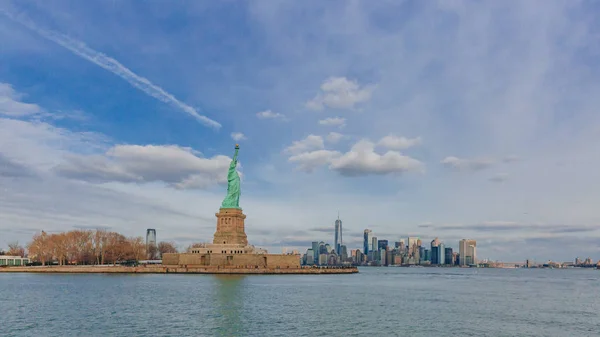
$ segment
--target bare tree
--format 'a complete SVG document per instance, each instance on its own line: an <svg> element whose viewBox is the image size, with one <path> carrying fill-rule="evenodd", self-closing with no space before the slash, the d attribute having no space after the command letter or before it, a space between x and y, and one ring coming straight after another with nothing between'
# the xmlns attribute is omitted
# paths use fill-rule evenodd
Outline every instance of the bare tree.
<svg viewBox="0 0 600 337"><path fill-rule="evenodd" d="M69 250L69 246L68 233L58 233L49 235L49 242L51 243L50 247L51 247L50 251L52 256L58 261L59 265L64 265L68 263Z"/></svg>
<svg viewBox="0 0 600 337"><path fill-rule="evenodd" d="M178 252L176 248L176 246L174 242L168 242L162 241L158 243L158 250L161 256L166 253L176 253Z"/></svg>
<svg viewBox="0 0 600 337"><path fill-rule="evenodd" d="M126 237L118 233L114 232L108 232L107 237L106 245L105 249L106 249L107 260L113 263L125 260L126 259L131 258L131 252L130 245Z"/></svg>
<svg viewBox="0 0 600 337"><path fill-rule="evenodd" d="M129 245L129 249L131 249L131 253L132 257L135 261L139 261L145 259L146 257L146 249L144 241L145 240L141 237L132 237L128 239Z"/></svg>
<svg viewBox="0 0 600 337"><path fill-rule="evenodd" d="M93 254L96 258L96 264L104 264L104 259L105 259L108 236L107 230L103 229L96 229L93 233L91 238L92 240L92 245L91 243Z"/></svg>
<svg viewBox="0 0 600 337"><path fill-rule="evenodd" d="M38 261L45 265L47 261L52 259L51 244L49 237L46 232L42 231L42 232L38 234L36 233L33 238L31 243L28 245L28 249L30 256L33 260Z"/></svg>
<svg viewBox="0 0 600 337"><path fill-rule="evenodd" d="M203 243L193 243L189 245L186 250L189 254L193 248L200 248L205 247L205 244Z"/></svg>
<svg viewBox="0 0 600 337"><path fill-rule="evenodd" d="M7 253L7 255L13 256L17 256L24 257L25 255L25 250L23 246L19 245L18 241L14 241L16 242L12 242L8 244L9 249Z"/></svg>
<svg viewBox="0 0 600 337"><path fill-rule="evenodd" d="M81 264L85 264L89 261L85 260L91 255L92 247L92 232L85 230L76 230L68 232L69 252L69 258L72 263Z"/></svg>
<svg viewBox="0 0 600 337"><path fill-rule="evenodd" d="M154 260L158 258L159 254L159 250L157 246L155 245L149 245L146 247L147 253L147 258L151 260Z"/></svg>
<svg viewBox="0 0 600 337"><path fill-rule="evenodd" d="M72 264L98 264L113 263L129 260L157 259L159 255L178 252L174 242L161 242L157 245L147 248L142 237L133 237L127 238L121 234L114 232L109 232L104 229L98 229L94 231L82 230L76 230L60 233L56 233L49 235L44 231L34 235L27 247L32 261L38 261L45 265L50 261L57 261L59 265ZM23 256L26 250L16 242L9 245L9 254ZM204 243L194 243L187 248L204 247Z"/></svg>

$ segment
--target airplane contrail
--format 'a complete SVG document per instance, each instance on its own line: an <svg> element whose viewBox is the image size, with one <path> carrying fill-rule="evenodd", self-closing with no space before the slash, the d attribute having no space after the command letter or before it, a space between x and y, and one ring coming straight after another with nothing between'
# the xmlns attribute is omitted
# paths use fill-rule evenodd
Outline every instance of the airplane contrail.
<svg viewBox="0 0 600 337"><path fill-rule="evenodd" d="M172 105L182 110L195 118L204 125L214 128L219 129L221 124L205 116L201 115L192 107L180 101L171 94L152 83L147 79L134 73L118 61L102 53L92 49L82 42L71 38L63 34L40 28L30 20L17 17L0 8L0 12L11 20L35 32L41 36L67 49L76 55L89 61L105 69L122 78L135 87L147 94L161 101Z"/></svg>

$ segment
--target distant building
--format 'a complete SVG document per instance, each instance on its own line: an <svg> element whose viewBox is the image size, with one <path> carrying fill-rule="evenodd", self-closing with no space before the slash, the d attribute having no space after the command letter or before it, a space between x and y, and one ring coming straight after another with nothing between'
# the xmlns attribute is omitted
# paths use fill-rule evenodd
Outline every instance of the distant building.
<svg viewBox="0 0 600 337"><path fill-rule="evenodd" d="M339 264L338 257L338 255L333 251L328 255L327 256L327 265L335 265Z"/></svg>
<svg viewBox="0 0 600 337"><path fill-rule="evenodd" d="M386 250L382 249L379 249L379 255L378 253L379 261L379 265L382 266L387 265L386 258L387 257Z"/></svg>
<svg viewBox="0 0 600 337"><path fill-rule="evenodd" d="M420 241L421 240L417 237L408 237L408 255L411 257L415 255L415 250L417 246L418 248L418 241Z"/></svg>
<svg viewBox="0 0 600 337"><path fill-rule="evenodd" d="M476 254L476 241L468 239L463 239L459 241L459 246L460 266L468 266L477 263Z"/></svg>
<svg viewBox="0 0 600 337"><path fill-rule="evenodd" d="M328 254L320 254L318 259L319 265L326 265L327 263Z"/></svg>
<svg viewBox="0 0 600 337"><path fill-rule="evenodd" d="M373 235L371 230L369 229L365 229L364 232L363 251L363 253L367 255L373 250L372 247L372 239Z"/></svg>
<svg viewBox="0 0 600 337"><path fill-rule="evenodd" d="M362 264L362 263L364 260L364 254L358 249L354 250L351 251L353 252L352 259L355 264Z"/></svg>
<svg viewBox="0 0 600 337"><path fill-rule="evenodd" d="M455 264L454 261L453 249L449 247L447 248L445 248L445 264L448 265L453 265Z"/></svg>
<svg viewBox="0 0 600 337"><path fill-rule="evenodd" d="M438 261L439 255L439 247L437 246L432 246L431 249L431 264L435 265L439 264L439 259Z"/></svg>
<svg viewBox="0 0 600 337"><path fill-rule="evenodd" d="M316 257L317 256L321 254L328 254L327 248L324 242L320 241L318 245L318 249L316 253Z"/></svg>
<svg viewBox="0 0 600 337"><path fill-rule="evenodd" d="M156 230L154 229L147 229L146 238L146 251L148 255L152 254L152 251L156 253L157 243ZM156 256L147 256L150 258L156 258Z"/></svg>
<svg viewBox="0 0 600 337"><path fill-rule="evenodd" d="M319 248L319 242L313 241L311 245L314 256L314 259L315 263L318 262Z"/></svg>
<svg viewBox="0 0 600 337"><path fill-rule="evenodd" d="M389 244L388 240L378 240L378 250L384 249L382 250L387 250Z"/></svg>
<svg viewBox="0 0 600 337"><path fill-rule="evenodd" d="M443 265L445 264L445 247L443 243L440 243L438 247L438 264Z"/></svg>
<svg viewBox="0 0 600 337"><path fill-rule="evenodd" d="M339 212L338 214L338 218L335 222L335 236L334 245L336 254L339 255L341 254L341 245L343 244L342 233L342 222L339 218Z"/></svg>
<svg viewBox="0 0 600 337"><path fill-rule="evenodd" d="M0 255L0 266L24 266L29 263L29 259L27 258L18 256Z"/></svg>
<svg viewBox="0 0 600 337"><path fill-rule="evenodd" d="M434 265L441 265L445 264L445 249L444 244L440 242L439 238L435 238L435 239L431 241L431 264Z"/></svg>
<svg viewBox="0 0 600 337"><path fill-rule="evenodd" d="M308 249L306 255L306 262L304 262L308 265L314 265L315 263L315 257L313 249Z"/></svg>
<svg viewBox="0 0 600 337"><path fill-rule="evenodd" d="M372 255L372 261L378 262L377 261L379 260L378 255L379 257L378 250L378 242L377 237L373 236L371 242L371 246L373 254Z"/></svg>
<svg viewBox="0 0 600 337"><path fill-rule="evenodd" d="M340 253L339 255L343 263L347 258L348 260L347 246L345 245L341 245L340 248Z"/></svg>

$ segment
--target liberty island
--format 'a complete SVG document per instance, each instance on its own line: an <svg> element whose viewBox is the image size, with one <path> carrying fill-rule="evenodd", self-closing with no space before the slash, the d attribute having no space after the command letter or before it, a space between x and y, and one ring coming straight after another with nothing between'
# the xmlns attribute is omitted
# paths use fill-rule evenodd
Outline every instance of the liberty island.
<svg viewBox="0 0 600 337"><path fill-rule="evenodd" d="M358 268L334 268L328 269L302 268L300 255L270 254L265 250L249 245L245 231L245 222L246 216L239 205L239 201L241 192L239 175L237 169L239 147L236 143L234 155L229 167L227 179L228 183L227 194L222 203L218 213L216 213L217 225L212 244L205 244L200 247L196 247L187 253L176 253L164 254L162 264L178 270L182 268L189 270L189 268L207 270L205 272L226 270L232 273L242 274L247 273L275 273L280 274L287 273L300 274L304 273L312 274L319 270L323 273L353 273L358 272Z"/></svg>
<svg viewBox="0 0 600 337"><path fill-rule="evenodd" d="M218 211L215 215L217 219L216 230L214 234L212 243L202 244L184 253L165 253L162 257L162 264L135 266L41 266L0 268L0 272L31 272L54 273L187 273L210 274L345 274L358 273L358 268L353 266L343 267L309 267L301 265L301 256L294 254L270 254L265 250L248 244L248 240L245 231L245 222L246 216L239 204L241 191L239 175L237 171L239 145L236 143L234 155L229 167L227 178L228 183L226 195Z"/></svg>

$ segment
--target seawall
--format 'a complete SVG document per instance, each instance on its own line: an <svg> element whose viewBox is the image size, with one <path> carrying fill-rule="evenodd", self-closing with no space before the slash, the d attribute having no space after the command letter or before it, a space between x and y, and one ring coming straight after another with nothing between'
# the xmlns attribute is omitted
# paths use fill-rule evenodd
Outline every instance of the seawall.
<svg viewBox="0 0 600 337"><path fill-rule="evenodd" d="M154 265L152 266L138 266L134 267L122 266L43 266L21 267L8 267L0 268L0 273L72 273L76 274L99 273L132 274L253 274L257 275L302 274L318 275L325 274L349 274L358 273L357 267L339 268L243 268L205 267Z"/></svg>

